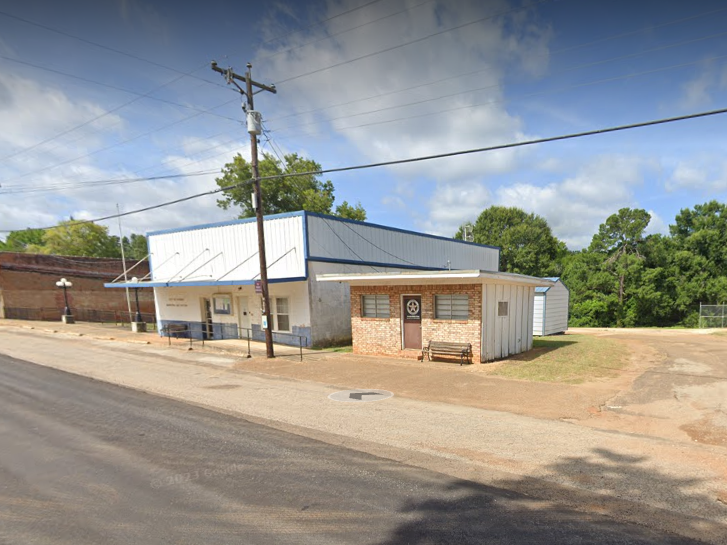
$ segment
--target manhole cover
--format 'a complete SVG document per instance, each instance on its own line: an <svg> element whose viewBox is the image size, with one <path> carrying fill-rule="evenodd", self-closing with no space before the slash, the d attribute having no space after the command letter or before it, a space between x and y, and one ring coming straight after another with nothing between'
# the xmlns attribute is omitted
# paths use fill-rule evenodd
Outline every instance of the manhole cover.
<svg viewBox="0 0 727 545"><path fill-rule="evenodd" d="M336 401L349 402L359 402L378 401L387 399L393 396L393 393L385 390L361 389L356 390L349 390L337 392L329 395L329 399Z"/></svg>

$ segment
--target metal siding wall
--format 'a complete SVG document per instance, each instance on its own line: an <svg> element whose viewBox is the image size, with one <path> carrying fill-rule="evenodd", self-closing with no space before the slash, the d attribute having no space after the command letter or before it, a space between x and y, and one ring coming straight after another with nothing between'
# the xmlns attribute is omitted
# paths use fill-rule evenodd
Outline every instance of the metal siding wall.
<svg viewBox="0 0 727 545"><path fill-rule="evenodd" d="M522 346L523 326L522 319L523 315L524 289L522 286L517 286L517 298L516 331L516 345L515 347L516 353L522 352Z"/></svg>
<svg viewBox="0 0 727 545"><path fill-rule="evenodd" d="M558 282L547 292L546 305L547 303L547 311L545 314L545 322L543 325L543 335L550 335L562 332L567 331L568 304L569 292L562 283Z"/></svg>
<svg viewBox="0 0 727 545"><path fill-rule="evenodd" d="M211 281L219 280L226 281L249 281L259 278L259 264L256 222L243 223L153 235L149 236L149 245L154 257L155 267L152 280L159 281ZM269 279L299 277L305 276L305 267L302 222L302 215L266 220L264 225ZM176 251L180 254L172 257ZM211 259L221 252L219 256Z"/></svg>
<svg viewBox="0 0 727 545"><path fill-rule="evenodd" d="M494 271L498 270L498 250L459 242L437 239L410 233L404 233L375 226L345 222L313 216L308 216L309 252L311 257L334 258L356 261L396 264L426 268L446 268L448 259L452 269L476 269Z"/></svg>
<svg viewBox="0 0 727 545"><path fill-rule="evenodd" d="M535 287L527 287L528 309L527 318L528 316L527 330L526 328L528 339L527 346L527 350L531 350L533 347L533 312L535 292Z"/></svg>
<svg viewBox="0 0 727 545"><path fill-rule="evenodd" d="M534 298L533 325L533 335L543 335L544 330L543 317L545 308L546 294L540 295L536 294Z"/></svg>

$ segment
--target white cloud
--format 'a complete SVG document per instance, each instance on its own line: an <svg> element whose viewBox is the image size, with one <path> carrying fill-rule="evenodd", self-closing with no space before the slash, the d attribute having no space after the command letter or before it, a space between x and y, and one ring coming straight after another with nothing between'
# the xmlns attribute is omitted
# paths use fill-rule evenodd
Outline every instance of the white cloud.
<svg viewBox="0 0 727 545"><path fill-rule="evenodd" d="M727 162L723 161L715 161L708 158L702 158L695 163L683 162L679 162L671 175L665 184L667 191L675 191L683 189L692 191L711 192L719 192L727 190Z"/></svg>
<svg viewBox="0 0 727 545"><path fill-rule="evenodd" d="M407 3L401 0L376 4L329 22L306 33L297 33L275 48L261 51L258 57L265 59L267 79L282 81L278 88L286 97L287 115L310 112L269 124L283 134L317 133L326 127L351 142L368 160L377 161L429 155L508 142L526 137L520 119L507 112L502 89L505 65L528 74L539 73L548 66L547 46L550 30L534 24L532 11L522 10L500 17L490 16L514 10L511 5L501 0L485 2L461 1L453 5L437 2L421 4L391 17L386 16L407 9ZM513 169L522 151L507 150L498 152L392 167L391 172L397 176L454 182ZM287 82L283 81L297 74L340 63L369 54L366 58ZM327 15L350 9L354 1L330 2ZM442 81L442 74L470 74L466 76ZM352 102L362 97L375 97L364 101ZM416 40L412 45L397 47L403 43ZM452 32L441 32L454 27L462 27ZM335 109L329 106L347 103ZM391 48L387 53L373 54ZM354 31L337 34L355 27ZM321 39L332 34L334 39Z"/></svg>
<svg viewBox="0 0 727 545"><path fill-rule="evenodd" d="M475 181L469 181L456 184L442 183L438 184L428 203L430 212L428 219L418 222L418 227L427 232L444 236L453 236L459 227L466 221L474 221L481 212L491 204L492 198L489 190L482 183Z"/></svg>
<svg viewBox="0 0 727 545"><path fill-rule="evenodd" d="M647 210L651 217L649 224L644 233L648 235L653 234L658 234L667 235L669 232L669 227L667 223L653 210Z"/></svg>
<svg viewBox="0 0 727 545"><path fill-rule="evenodd" d="M700 72L690 80L684 83L682 87L683 94L682 99L682 106L687 109L691 109L709 106L714 100L714 94L727 89L727 67L718 68L714 62L706 62Z"/></svg>
<svg viewBox="0 0 727 545"><path fill-rule="evenodd" d="M521 183L510 186L503 186L497 189L495 203L506 206L514 206L545 217L557 237L565 241L570 249L579 249L588 245L599 226L610 214L622 207L634 206L633 190L643 181L643 170L653 165L637 157L625 156L603 156L597 158L583 167L575 174L561 181L543 186L526 183Z"/></svg>
<svg viewBox="0 0 727 545"><path fill-rule="evenodd" d="M29 163L40 159L46 163L50 163L76 156L98 142L100 138L97 131L109 129L119 129L122 125L122 120L117 114L106 114L107 110L100 105L81 100L73 100L59 89L41 85L35 81L18 76L0 72L0 126L4 128L0 133L0 153L5 156L13 156L10 161L4 161L3 170L4 178L9 177L6 169L12 165L16 171L26 170ZM26 153L18 153L43 141L98 117L100 117L67 137L36 148Z"/></svg>

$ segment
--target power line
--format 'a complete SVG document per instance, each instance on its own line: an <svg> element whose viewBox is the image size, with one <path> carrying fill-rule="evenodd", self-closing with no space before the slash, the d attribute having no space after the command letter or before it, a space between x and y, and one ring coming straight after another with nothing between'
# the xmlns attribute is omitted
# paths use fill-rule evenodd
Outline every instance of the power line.
<svg viewBox="0 0 727 545"><path fill-rule="evenodd" d="M335 33L330 33L323 37L295 46L272 53L259 58L258 61L266 60L277 56L286 53L323 41L334 38L335 37L386 19L402 14L429 3L432 3L436 0L426 0L426 1L388 15L358 25Z"/></svg>
<svg viewBox="0 0 727 545"><path fill-rule="evenodd" d="M484 21L512 13L532 8L539 5L553 1L554 0L540 0L531 4L485 17L443 30L394 46L337 63L278 81L276 85L282 84L314 74L352 63L398 49L414 44L419 43L434 37L480 23Z"/></svg>
<svg viewBox="0 0 727 545"><path fill-rule="evenodd" d="M19 64L71 78L88 83L143 97L152 100L183 108L200 112L225 119L235 121L239 120L190 105L176 102L158 97L144 95L136 91L129 89L91 79L52 68L39 65L31 62L13 58L4 55L0 55L0 59ZM215 108L230 104L238 99L233 99L215 107Z"/></svg>
<svg viewBox="0 0 727 545"><path fill-rule="evenodd" d="M175 68L114 48L52 27L44 25L0 10L0 15L17 20L30 25L94 46L118 54L158 67L166 69L176 73L196 79L212 85L227 89L224 85L206 79L199 76L195 76L190 73L186 73Z"/></svg>
<svg viewBox="0 0 727 545"><path fill-rule="evenodd" d="M501 99L454 107L444 109L440 109L435 112L429 112L421 114L417 114L379 121L344 127L335 128L338 131L342 131L372 126L425 117L429 117L439 115L450 112L510 101L514 98L528 98L561 92L569 90L643 76L680 68L711 61L720 60L727 57L727 55L708 58L690 62L629 74L566 86L558 89L554 89L521 95L507 99ZM312 136L312 133L300 133L292 136ZM278 129L279 130L286 130L286 128Z"/></svg>
<svg viewBox="0 0 727 545"><path fill-rule="evenodd" d="M298 173L289 173L257 178L261 181L277 179L353 171L386 166L391 166L459 156L521 147L611 133L665 124L694 119L710 117L727 113L727 108L708 111L623 125L530 140L450 152L432 155L351 166ZM118 214L114 214L90 220L83 220L78 223L92 223L135 214L156 209L201 197L240 187L247 184L251 184L254 180L250 179L238 183L201 193L147 207ZM57 227L52 226L33 229L45 230ZM8 230L0 230L0 232L13 232Z"/></svg>
<svg viewBox="0 0 727 545"><path fill-rule="evenodd" d="M4 157L2 160L6 160L35 149L43 145L83 127L87 126L99 120L136 102L165 87L174 83L186 75L183 74L153 89L146 93L141 94L129 101L118 106L82 123L28 147ZM202 68L200 67L194 70Z"/></svg>
<svg viewBox="0 0 727 545"><path fill-rule="evenodd" d="M312 23L304 27L294 30L282 35L259 43L259 46L263 46L276 41L279 41L291 35L323 24L337 18L362 9L376 3L380 2L382 0L372 0L360 6L342 12L323 20Z"/></svg>
<svg viewBox="0 0 727 545"><path fill-rule="evenodd" d="M187 121L206 113L204 110L199 112L167 124L134 136L125 140L113 144L93 151L77 157L73 158L17 176L4 181L0 184L7 182L15 181L26 177L32 175L59 167L88 157L130 142ZM220 107L228 102L210 108L212 109Z"/></svg>
<svg viewBox="0 0 727 545"><path fill-rule="evenodd" d="M119 185L149 181L163 180L207 175L216 173L218 170L209 170L190 173L178 174L172 174L148 177L124 178L108 179L79 182L62 182L51 186L10 188L10 190L0 190L0 195L13 194L32 193L48 191L56 191L64 189L70 189L90 187L110 185Z"/></svg>
<svg viewBox="0 0 727 545"><path fill-rule="evenodd" d="M494 84L486 86L405 103L352 114L328 118L322 120L271 129L272 130L280 130L320 124L328 122L362 116L436 101L495 88L503 88L503 84ZM637 57L643 55L711 39L727 35L727 31L715 34L673 43L637 52L570 67L558 71L550 75L556 75L601 65L613 62ZM560 88L557 92L586 85L591 84L574 84L564 88ZM695 64L704 62L703 58L695 62ZM622 77L635 77L634 73ZM520 96L509 97L508 101ZM522 95L528 98L534 94ZM612 81L610 79L601 81ZM679 67L685 66L682 63ZM541 94L546 92L534 93Z"/></svg>
<svg viewBox="0 0 727 545"><path fill-rule="evenodd" d="M357 99L291 114L268 120L270 123L280 120L318 112L338 107L351 105L355 103L400 93L456 79L481 73L491 69L485 68L442 78L424 83L408 87L368 96ZM632 31L604 37L587 42L547 52L550 56L579 49L593 45L642 33L674 25L715 14L727 10L727 7L717 9L684 18L673 20L657 25L653 25L645 27ZM546 53L535 53L535 56L544 56ZM584 68L589 65L584 65L579 68ZM416 7L424 4L418 4Z"/></svg>

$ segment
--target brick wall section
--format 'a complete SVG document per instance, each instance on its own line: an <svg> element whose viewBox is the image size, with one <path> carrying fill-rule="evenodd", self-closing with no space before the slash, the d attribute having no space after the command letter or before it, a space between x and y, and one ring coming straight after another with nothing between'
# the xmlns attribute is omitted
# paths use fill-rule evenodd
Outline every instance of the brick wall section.
<svg viewBox="0 0 727 545"><path fill-rule="evenodd" d="M458 285L388 286L351 286L351 295L353 351L358 354L383 355L415 358L421 354L420 350L402 350L401 295L422 295L422 341L425 345L430 340L472 343L473 361L480 361L481 343L482 284L463 284ZM434 320L434 295L465 294L469 295L469 319L465 321ZM361 296L366 294L390 295L390 319L362 317Z"/></svg>
<svg viewBox="0 0 727 545"><path fill-rule="evenodd" d="M69 304L72 311L76 309L127 311L127 306L125 290L105 288L104 283L110 282L123 272L122 260L55 256L6 252L0 252L0 317L3 317L2 308L27 308L34 309L49 308L64 309L63 289L56 287L55 282L64 277L73 283L72 288L68 289ZM139 289L140 310L144 313L155 313L153 290L149 288ZM131 272L132 276L142 277L148 273L148 264L142 263ZM135 311L134 291L130 290L132 311Z"/></svg>

